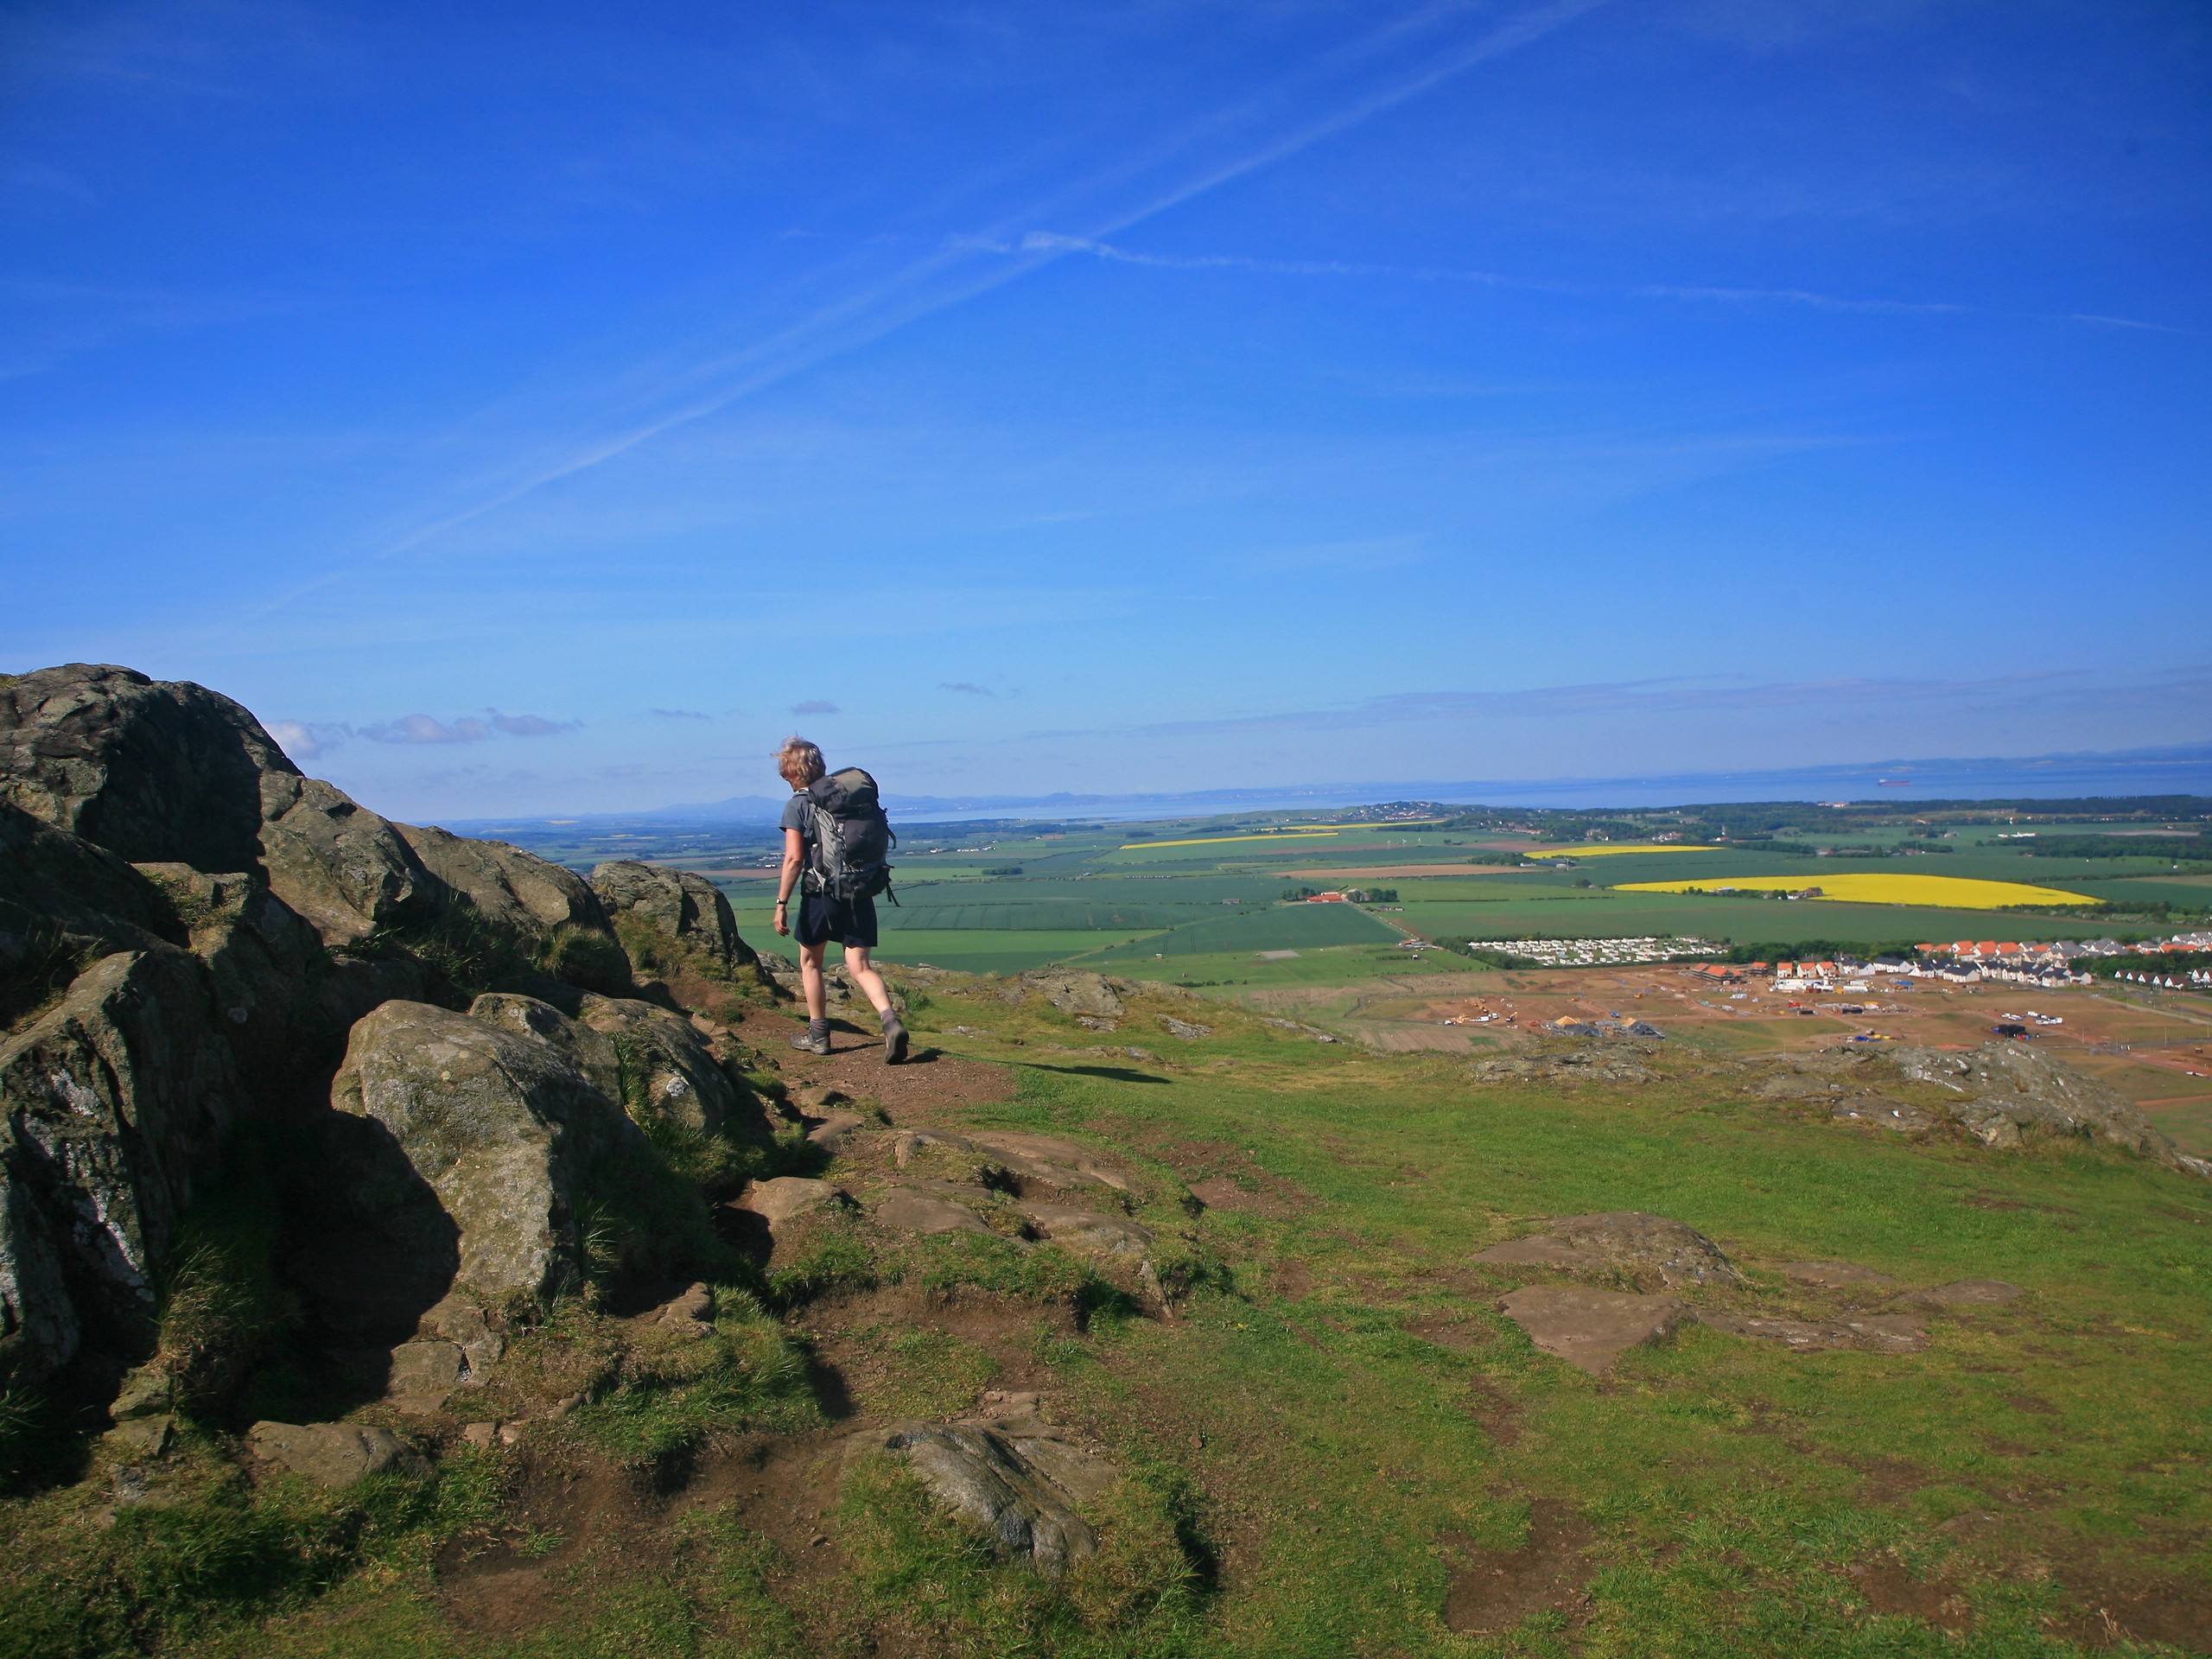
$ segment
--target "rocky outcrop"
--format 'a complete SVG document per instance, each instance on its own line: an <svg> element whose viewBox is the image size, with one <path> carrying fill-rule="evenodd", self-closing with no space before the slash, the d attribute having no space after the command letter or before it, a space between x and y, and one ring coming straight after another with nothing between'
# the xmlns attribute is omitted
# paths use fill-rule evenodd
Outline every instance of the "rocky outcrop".
<svg viewBox="0 0 2212 1659"><path fill-rule="evenodd" d="M1020 987L1042 994L1052 1006L1065 1012L1102 1018L1119 1018L1125 1009L1116 983L1094 972L1062 969L1041 969L1026 971L1019 976Z"/></svg>
<svg viewBox="0 0 2212 1659"><path fill-rule="evenodd" d="M2184 1154L2133 1103L2110 1087L2023 1043L1989 1043L1963 1054L1918 1048L1891 1049L1887 1057L1905 1078L1942 1088L1941 1109L1985 1146L2018 1146L2023 1130L2082 1137L2124 1149L2172 1168L2212 1177L2212 1163Z"/></svg>
<svg viewBox="0 0 2212 1659"><path fill-rule="evenodd" d="M155 1272L197 1186L211 1175L242 1095L230 1048L217 1030L199 963L173 946L110 955L75 978L59 1003L0 1046L0 1362L21 1378L35 1379L68 1362L86 1338L125 1359L141 1357L152 1344Z"/></svg>
<svg viewBox="0 0 2212 1659"><path fill-rule="evenodd" d="M432 875L454 893L466 896L480 917L518 939L539 944L566 926L605 933L611 931L607 916L595 892L575 872L505 842L461 837L439 828L395 824L392 828Z"/></svg>
<svg viewBox="0 0 2212 1659"><path fill-rule="evenodd" d="M635 922L662 938L680 951L690 953L726 977L757 964L756 953L740 938L731 907L719 887L701 874L633 861L600 863L593 871L589 886L611 920Z"/></svg>
<svg viewBox="0 0 2212 1659"><path fill-rule="evenodd" d="M578 1208L599 1163L642 1142L638 1130L553 1042L420 1002L387 1002L356 1024L331 1093L334 1109L382 1126L454 1226L454 1276L481 1296L550 1294L579 1269ZM378 1208L381 1193L359 1193L367 1208Z"/></svg>
<svg viewBox="0 0 2212 1659"><path fill-rule="evenodd" d="M211 872L249 868L259 860L263 810L260 779L270 772L297 778L297 771L251 714L233 701L192 683L157 682L127 668L71 664L0 680L0 798L132 861L181 861Z"/></svg>
<svg viewBox="0 0 2212 1659"><path fill-rule="evenodd" d="M268 881L273 892L332 944L353 944L377 931L427 918L448 902L448 892L423 865L393 825L324 781L273 771L260 780L265 820L260 838Z"/></svg>
<svg viewBox="0 0 2212 1659"><path fill-rule="evenodd" d="M248 710L230 699L189 683L158 682L128 669L72 664L0 682L0 799L134 863L178 863L205 873L256 873L329 943L347 942L436 906L442 890L389 823L327 784L303 777Z"/></svg>

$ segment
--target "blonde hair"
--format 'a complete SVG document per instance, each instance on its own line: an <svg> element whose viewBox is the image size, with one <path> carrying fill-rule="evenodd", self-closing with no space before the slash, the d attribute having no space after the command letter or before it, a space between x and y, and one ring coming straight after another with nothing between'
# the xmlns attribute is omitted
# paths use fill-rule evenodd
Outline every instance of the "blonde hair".
<svg viewBox="0 0 2212 1659"><path fill-rule="evenodd" d="M821 750L815 743L793 734L786 738L773 757L779 773L795 791L804 789L823 776L826 771L826 765Z"/></svg>

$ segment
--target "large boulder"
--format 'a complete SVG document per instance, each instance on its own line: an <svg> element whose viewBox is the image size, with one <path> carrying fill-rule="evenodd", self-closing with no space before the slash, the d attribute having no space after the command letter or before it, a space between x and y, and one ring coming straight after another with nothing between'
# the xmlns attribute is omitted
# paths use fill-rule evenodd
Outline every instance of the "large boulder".
<svg viewBox="0 0 2212 1659"><path fill-rule="evenodd" d="M265 821L259 839L270 889L332 944L351 944L379 930L427 919L451 901L448 889L426 869L393 824L323 781L273 770L263 775L260 790Z"/></svg>
<svg viewBox="0 0 2212 1659"><path fill-rule="evenodd" d="M480 1296L551 1293L580 1268L579 1207L602 1162L642 1148L640 1132L555 1044L525 1031L501 1028L427 1003L387 1001L356 1024L331 1091L338 1111L372 1122L386 1132L453 1224L454 1275ZM386 1194L366 1191L356 1199L373 1209ZM436 1247L410 1227L417 1244Z"/></svg>
<svg viewBox="0 0 2212 1659"><path fill-rule="evenodd" d="M610 932L609 920L596 893L573 871L506 842L459 837L440 828L397 824L392 827L431 874L454 892L466 896L480 917L519 940L538 944L565 926Z"/></svg>
<svg viewBox="0 0 2212 1659"><path fill-rule="evenodd" d="M0 1045L0 1366L30 1380L67 1363L84 1338L124 1358L140 1356L151 1345L155 1312L154 1279L197 1187L209 1178L243 1094L229 1047L217 1030L200 963L173 946L110 955L76 977L58 1004Z"/></svg>
<svg viewBox="0 0 2212 1659"><path fill-rule="evenodd" d="M257 861L263 816L260 782L264 773L298 774L248 710L227 698L191 683L158 682L127 668L78 664L0 679L0 796L33 816L84 837L130 861L176 861L211 872L249 868Z"/></svg>
<svg viewBox="0 0 2212 1659"><path fill-rule="evenodd" d="M637 1000L586 994L578 1000L574 1020L544 1001L512 993L486 993L471 1004L470 1016L488 1025L527 1034L556 1047L604 1095L642 1123L662 1116L690 1130L761 1145L772 1138L776 1124L749 1094L737 1088L698 1032L689 1021L661 1007Z"/></svg>
<svg viewBox="0 0 2212 1659"><path fill-rule="evenodd" d="M0 798L135 863L178 863L205 873L262 873L275 893L333 944L353 942L372 931L436 910L446 893L391 823L326 783L305 778L248 710L232 700L190 683L160 682L121 667L70 664L0 680Z"/></svg>
<svg viewBox="0 0 2212 1659"><path fill-rule="evenodd" d="M618 861L599 864L592 873L590 885L611 919L640 923L681 950L695 954L727 976L757 964L756 953L740 938L732 909L720 888L702 875L634 861Z"/></svg>

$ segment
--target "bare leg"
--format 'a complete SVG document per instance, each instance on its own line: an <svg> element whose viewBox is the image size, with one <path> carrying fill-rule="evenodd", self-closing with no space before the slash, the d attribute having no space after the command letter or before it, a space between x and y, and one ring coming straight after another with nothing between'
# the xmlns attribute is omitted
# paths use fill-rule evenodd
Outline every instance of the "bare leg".
<svg viewBox="0 0 2212 1659"><path fill-rule="evenodd" d="M868 948L849 946L845 948L844 959L848 977L863 989L880 1016L887 1012L891 1006L890 995L883 979L872 965Z"/></svg>
<svg viewBox="0 0 2212 1659"><path fill-rule="evenodd" d="M800 948L800 967L804 995L810 1019L817 1020L824 1018L826 1014L826 996L823 976L825 944L802 944Z"/></svg>

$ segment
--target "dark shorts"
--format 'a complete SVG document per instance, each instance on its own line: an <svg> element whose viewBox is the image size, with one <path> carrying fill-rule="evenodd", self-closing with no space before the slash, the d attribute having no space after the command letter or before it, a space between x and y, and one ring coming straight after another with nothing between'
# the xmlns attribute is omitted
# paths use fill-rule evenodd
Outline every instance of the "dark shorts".
<svg viewBox="0 0 2212 1659"><path fill-rule="evenodd" d="M802 946L822 945L833 940L847 947L874 948L878 943L878 925L873 898L864 897L851 900L839 900L826 894L802 893L799 912L794 928L794 938Z"/></svg>

